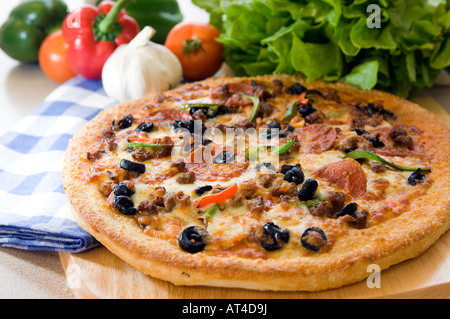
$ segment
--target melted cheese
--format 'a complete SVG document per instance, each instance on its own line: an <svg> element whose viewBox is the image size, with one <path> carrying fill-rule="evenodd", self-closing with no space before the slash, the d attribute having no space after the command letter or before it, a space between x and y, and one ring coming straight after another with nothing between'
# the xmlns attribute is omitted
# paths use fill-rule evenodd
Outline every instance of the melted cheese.
<svg viewBox="0 0 450 319"><path fill-rule="evenodd" d="M170 224L172 233L179 227L184 227L190 224L198 224L206 228L211 238L211 246L221 249L229 249L248 239L249 235L256 230L260 231L265 223L271 221L283 228L288 228L292 239L290 245L298 245L301 236L305 229L317 223L325 223L323 219L312 216L307 207L297 202L288 210L280 204L275 204L259 216L251 213L245 204L239 207L220 210L204 224L195 208L189 210L178 208L163 214L159 228L164 229L164 223ZM168 127L156 129L146 135L151 139L162 138L168 136L172 137L175 145L171 158L151 160L146 162L146 173L135 179L135 194L131 197L136 206L149 197L157 186L162 186L169 192L175 193L181 191L191 196L193 202L197 197L194 192L196 188L207 185L224 187L258 179L256 165L260 162L271 162L278 170L281 159L273 154L260 154L260 158L255 162L251 162L246 171L240 175L224 181L207 182L198 179L192 183L182 185L176 181L179 174L170 175L170 163L180 154L185 141ZM356 200L359 209L380 208L385 202L395 198L409 187L406 181L411 172L402 172L388 168L384 173L374 173L365 163L362 167L367 178L367 193L375 199ZM235 147L237 142L237 152L243 155L250 146L264 145L275 147L281 143L277 137L267 141L258 134L262 133L251 129L244 132L240 140L233 134L228 134L208 129L205 134L205 138L220 146ZM300 152L282 163L296 164L300 163L306 179L310 177L313 172L328 164L343 160L344 153L336 148L317 153L306 153L300 140ZM245 107L238 113L227 114L208 120L212 123L237 124L247 120L251 112L251 107ZM125 138L119 141L117 155L109 157L106 161L115 162L125 159L133 160L131 153L127 149L127 142ZM356 134L349 130L348 119L342 119L346 113L339 110L335 112L345 124L331 125L340 132L339 140ZM178 108L187 104L211 104L210 95L193 99L168 101L168 104ZM386 159L400 165L411 166L422 166L423 162L418 157L392 157ZM325 198L327 193L337 189L323 181L319 181L318 197ZM284 113L286 98L275 98L275 113L278 117ZM300 128L306 124L304 119L296 117L289 123L294 126ZM327 222L337 228L346 228L335 219ZM383 120L376 128L389 128L391 124ZM328 117L333 115L333 110L326 112ZM159 182L158 178L163 175L165 180ZM268 126L263 125L263 131ZM261 119L257 118L258 125Z"/></svg>

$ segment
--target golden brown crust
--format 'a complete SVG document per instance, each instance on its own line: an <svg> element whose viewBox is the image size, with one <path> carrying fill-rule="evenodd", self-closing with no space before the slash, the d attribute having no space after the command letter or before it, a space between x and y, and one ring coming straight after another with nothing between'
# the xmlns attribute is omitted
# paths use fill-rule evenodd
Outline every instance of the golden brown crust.
<svg viewBox="0 0 450 319"><path fill-rule="evenodd" d="M382 269L420 254L436 241L450 226L450 132L434 115L417 105L392 95L376 91L362 91L349 85L340 83L328 84L322 82L306 83L303 78L290 76L263 76L252 79L264 81L279 79L288 83L299 82L312 88L332 88L337 90L342 97L348 96L356 100L384 101L385 108L397 114L406 125L413 125L423 130L423 139L427 153L434 155L430 160L433 169L429 176L434 181L420 201L411 201L409 210L397 217L363 230L351 229L330 251L305 257L256 259L243 258L236 256L215 256L204 253L190 254L184 252L171 242L146 235L134 220L110 209L94 184L86 183L83 176L88 164L83 160L93 138L112 120L128 114L153 100L153 96L113 107L102 112L74 136L69 145L64 163L63 178L66 192L76 219L81 227L93 235L111 251L136 268L149 275L180 285L198 285L232 287L265 290L298 290L313 291L335 288L362 280L369 275L367 265L376 264ZM225 78L209 79L204 82L211 86L243 79Z"/></svg>

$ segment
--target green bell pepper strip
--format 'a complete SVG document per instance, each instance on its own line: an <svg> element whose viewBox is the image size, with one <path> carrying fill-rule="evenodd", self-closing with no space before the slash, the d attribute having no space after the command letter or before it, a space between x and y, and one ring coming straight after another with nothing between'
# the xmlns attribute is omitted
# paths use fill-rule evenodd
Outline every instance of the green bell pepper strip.
<svg viewBox="0 0 450 319"><path fill-rule="evenodd" d="M254 147L249 147L245 153L245 157L250 161L255 161L259 159L259 153L263 151L266 147L267 146L252 146Z"/></svg>
<svg viewBox="0 0 450 319"><path fill-rule="evenodd" d="M45 38L51 33L60 27L68 12L68 8L62 0L31 0L20 4L12 10L7 21L0 27L0 47L7 55L16 60L24 62L34 62L38 61L40 47Z"/></svg>
<svg viewBox="0 0 450 319"><path fill-rule="evenodd" d="M282 155L288 152L292 147L295 141L294 138L286 143L276 148L272 151L273 153L278 155Z"/></svg>
<svg viewBox="0 0 450 319"><path fill-rule="evenodd" d="M248 148L245 154L245 157L250 161L255 161L259 159L259 153L263 151L263 150L267 148L267 146L254 146ZM272 153L278 155L282 155L288 152L292 147L295 141L296 140L291 140L286 143L277 147L275 147L272 151Z"/></svg>
<svg viewBox="0 0 450 319"><path fill-rule="evenodd" d="M214 204L214 205L201 214L201 217L208 219L212 218L216 213L219 209L219 206L216 204Z"/></svg>
<svg viewBox="0 0 450 319"><path fill-rule="evenodd" d="M208 107L214 110L219 108L221 106L217 104L199 103L197 104L187 104L180 107L181 110L188 110L192 108L198 107L200 108L204 107Z"/></svg>
<svg viewBox="0 0 450 319"><path fill-rule="evenodd" d="M302 202L300 202L304 205L309 209L320 204L322 201L320 199L316 198L314 199L313 199L306 201Z"/></svg>
<svg viewBox="0 0 450 319"><path fill-rule="evenodd" d="M177 0L137 0L127 5L126 10L127 14L135 19L142 29L146 26L151 26L157 31L155 35L152 39L153 42L164 44L168 34L172 28L183 20L183 16L180 10Z"/></svg>
<svg viewBox="0 0 450 319"><path fill-rule="evenodd" d="M344 158L362 159L361 158L374 160L382 163L395 169L402 171L415 171L420 167L409 167L397 165L388 161L377 155L373 153L372 152L359 150L360 151L354 151L349 153L344 156ZM422 171L427 172L431 172L431 168L420 168Z"/></svg>
<svg viewBox="0 0 450 319"><path fill-rule="evenodd" d="M242 96L251 100L253 104L252 113L251 111L250 121L254 121L257 117L261 109L261 102L259 98L259 97L246 94L247 93L240 93L241 95Z"/></svg>
<svg viewBox="0 0 450 319"><path fill-rule="evenodd" d="M166 146L162 144L143 143L136 142L132 142L127 144L128 148L153 148Z"/></svg>
<svg viewBox="0 0 450 319"><path fill-rule="evenodd" d="M282 120L283 121L288 121L292 119L297 113L298 109L298 102L296 101L292 101L288 106L286 113Z"/></svg>

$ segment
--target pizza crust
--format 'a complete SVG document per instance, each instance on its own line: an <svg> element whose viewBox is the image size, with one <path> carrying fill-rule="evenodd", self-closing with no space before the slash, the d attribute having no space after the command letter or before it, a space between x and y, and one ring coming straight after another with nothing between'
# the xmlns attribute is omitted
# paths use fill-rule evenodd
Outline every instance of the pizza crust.
<svg viewBox="0 0 450 319"><path fill-rule="evenodd" d="M340 95L348 95L356 99L383 100L386 109L393 111L408 125L413 125L423 130L423 139L428 154L433 154L431 161L433 169L430 175L434 182L420 202L412 201L410 210L397 217L363 230L351 229L348 234L339 240L331 251L304 257L286 258L251 259L234 256L212 256L203 252L192 254L182 251L177 244L146 235L134 220L111 209L94 184L87 184L83 178L83 173L87 168L86 162L80 159L85 158L91 140L114 119L119 118L153 101L153 96L115 106L102 112L78 132L69 143L64 163L63 178L66 193L76 219L80 226L91 234L112 252L131 265L146 274L179 285L196 285L267 290L300 291L315 291L341 287L362 280L371 274L366 268L374 263L382 269L419 255L435 242L438 238L450 228L450 132L434 115L415 104L395 96L380 91L363 91L343 83L328 84L320 81L308 83L301 77L289 76L263 76L249 79L268 81L279 79L287 83L298 82L314 89L329 88L336 89ZM224 77L217 79L209 79L204 82L211 86L244 79Z"/></svg>

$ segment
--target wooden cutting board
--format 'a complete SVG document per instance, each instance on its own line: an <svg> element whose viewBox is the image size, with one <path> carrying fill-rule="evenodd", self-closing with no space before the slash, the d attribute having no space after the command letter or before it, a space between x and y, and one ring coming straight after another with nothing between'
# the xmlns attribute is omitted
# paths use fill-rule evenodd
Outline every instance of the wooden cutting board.
<svg viewBox="0 0 450 319"><path fill-rule="evenodd" d="M103 247L98 248L79 254L60 253L62 264L66 274L68 287L76 298L91 299L232 299L259 299L324 298L328 299L387 298L450 298L450 231L445 234L429 249L419 257L401 263L381 272L379 278L380 288L369 288L366 280L359 283L340 288L317 293L301 292L269 292L222 288L176 286L170 283L147 276L127 264Z"/></svg>
<svg viewBox="0 0 450 319"><path fill-rule="evenodd" d="M371 298L450 298L450 230L431 247L419 257L403 262L381 272L379 278L379 288L368 284L367 280L337 289L314 293L304 292L271 292L224 288L176 286L170 283L147 276L130 266L103 247L98 248L79 254L60 253L61 261L66 274L68 287L76 298L127 299L257 299L325 298L329 299L338 298L342 299ZM419 95L414 98L415 102L433 112L450 127L450 117L440 105L426 95ZM369 279L369 283L377 282Z"/></svg>

